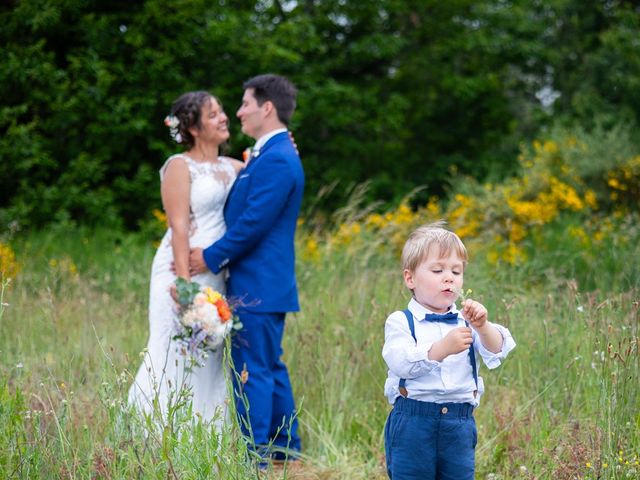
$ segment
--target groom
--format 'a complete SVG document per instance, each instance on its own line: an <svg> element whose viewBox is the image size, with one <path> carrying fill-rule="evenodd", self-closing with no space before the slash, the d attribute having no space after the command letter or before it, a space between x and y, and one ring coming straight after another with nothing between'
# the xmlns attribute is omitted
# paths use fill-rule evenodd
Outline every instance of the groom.
<svg viewBox="0 0 640 480"><path fill-rule="evenodd" d="M239 173L226 202L224 213L227 229L224 236L206 249L193 249L190 258L191 270L197 273L209 269L216 274L228 266L227 297L241 299L242 306L235 309L244 327L233 341L232 356L237 373L246 371L240 384L236 381L236 391L247 396L249 411L241 397L236 401L244 434L251 438L260 453L277 460L286 460L285 450L298 452L301 448L293 395L286 366L281 359L282 351L281 343L287 312L299 311L294 265L294 236L303 193L304 174L300 159L288 135L287 127L296 105L296 89L290 81L280 76L268 74L257 76L245 82L242 103L237 113L242 125L242 132L256 140L249 163ZM268 452L266 448L271 443L276 451Z"/></svg>

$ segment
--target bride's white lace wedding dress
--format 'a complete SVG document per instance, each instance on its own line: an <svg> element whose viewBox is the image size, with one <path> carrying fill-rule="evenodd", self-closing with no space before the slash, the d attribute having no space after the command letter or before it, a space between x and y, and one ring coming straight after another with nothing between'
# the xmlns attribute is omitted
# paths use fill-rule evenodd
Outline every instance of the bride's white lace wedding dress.
<svg viewBox="0 0 640 480"><path fill-rule="evenodd" d="M189 388L193 412L205 421L213 420L220 425L227 417L225 402L226 397L225 374L221 348L210 354L204 366L185 370L186 358L176 351L176 343L171 340L176 315L175 304L169 293L170 286L175 282L176 276L171 270L173 255L171 243L172 233L170 228L164 236L153 260L150 285L149 316L149 338L144 358L129 392L129 403L146 413L152 413L155 397L164 416L170 403L175 403L178 389ZM223 210L225 202L236 175L234 168L227 157L219 157L217 162L198 162L182 153L169 158L160 171L161 182L168 164L178 158L184 159L188 166L191 178L190 201L191 216L189 246L205 248L221 237L226 231L223 215ZM225 293L225 280L222 274L216 276L208 270L205 274L195 275L192 280Z"/></svg>

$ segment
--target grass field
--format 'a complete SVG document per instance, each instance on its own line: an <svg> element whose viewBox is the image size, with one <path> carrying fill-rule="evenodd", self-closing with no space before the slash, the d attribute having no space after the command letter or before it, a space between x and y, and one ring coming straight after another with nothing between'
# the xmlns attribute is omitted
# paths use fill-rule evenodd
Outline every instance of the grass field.
<svg viewBox="0 0 640 480"><path fill-rule="evenodd" d="M16 235L10 240L19 268L9 286L4 279L0 326L0 478L123 478L257 478L255 470L243 461L245 453L233 426L218 436L185 421L158 434L143 435L140 422L126 411L126 395L147 337L148 278L154 250L151 239L140 235L59 228L46 232ZM530 246L529 261L514 264L486 262L483 242L469 244L472 261L465 276L465 287L473 290L472 296L488 306L491 319L508 327L519 345L502 367L493 371L481 370L487 388L478 411L477 479L607 479L640 478L639 329L640 282L638 265L640 234L620 221L605 242L582 248L566 236L567 222L550 227ZM382 394L386 371L381 355L384 320L391 311L404 308L408 299L400 278L397 248L364 243L339 250L319 235L312 256L299 255L298 273L302 311L288 317L284 348L298 404L304 448L304 472L287 478L380 480L385 477L382 432L389 406ZM308 248L309 238L301 234L298 251Z"/></svg>

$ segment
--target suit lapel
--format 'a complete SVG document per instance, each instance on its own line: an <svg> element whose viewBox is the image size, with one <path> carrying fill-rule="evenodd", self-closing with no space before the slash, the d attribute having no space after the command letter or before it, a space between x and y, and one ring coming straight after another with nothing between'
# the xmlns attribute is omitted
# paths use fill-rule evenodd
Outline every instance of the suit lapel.
<svg viewBox="0 0 640 480"><path fill-rule="evenodd" d="M249 166L255 161L259 159L272 147L288 138L288 132L282 132L277 134L272 137L264 144L260 150L259 154L250 161Z"/></svg>
<svg viewBox="0 0 640 480"><path fill-rule="evenodd" d="M229 203L234 192L234 189L239 179L244 175L249 175L255 166L269 149L280 142L285 141L288 137L288 132L283 132L273 136L262 147L259 154L255 157L251 159L248 165L238 172L238 177L232 186L225 203L225 209Z"/></svg>

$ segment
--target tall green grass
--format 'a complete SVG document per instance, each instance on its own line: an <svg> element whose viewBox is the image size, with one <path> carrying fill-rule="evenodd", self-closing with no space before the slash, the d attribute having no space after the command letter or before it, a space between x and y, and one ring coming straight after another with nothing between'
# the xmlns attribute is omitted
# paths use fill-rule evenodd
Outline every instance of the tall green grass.
<svg viewBox="0 0 640 480"><path fill-rule="evenodd" d="M143 435L139 421L125 409L126 395L147 339L148 278L154 249L149 238L111 231L77 231L28 233L11 240L22 270L3 292L0 321L0 478L258 478L232 424L221 436L183 422L156 435ZM531 243L527 264L494 266L483 260L483 244L470 245L472 259L464 283L489 308L491 319L509 327L519 346L497 371L480 370L488 387L476 415L479 431L477 478L619 479L640 476L639 332L640 287L638 266L640 235L632 228L615 232L594 251L581 250L565 235L566 223L543 229L543 237ZM305 464L304 475L288 478L347 479L385 479L382 430L389 408L382 392L387 370L381 357L384 321L391 311L404 308L409 297L402 285L396 251L376 243L358 250L329 250L317 260L299 261L298 272L302 312L288 316L284 350L300 412Z"/></svg>

